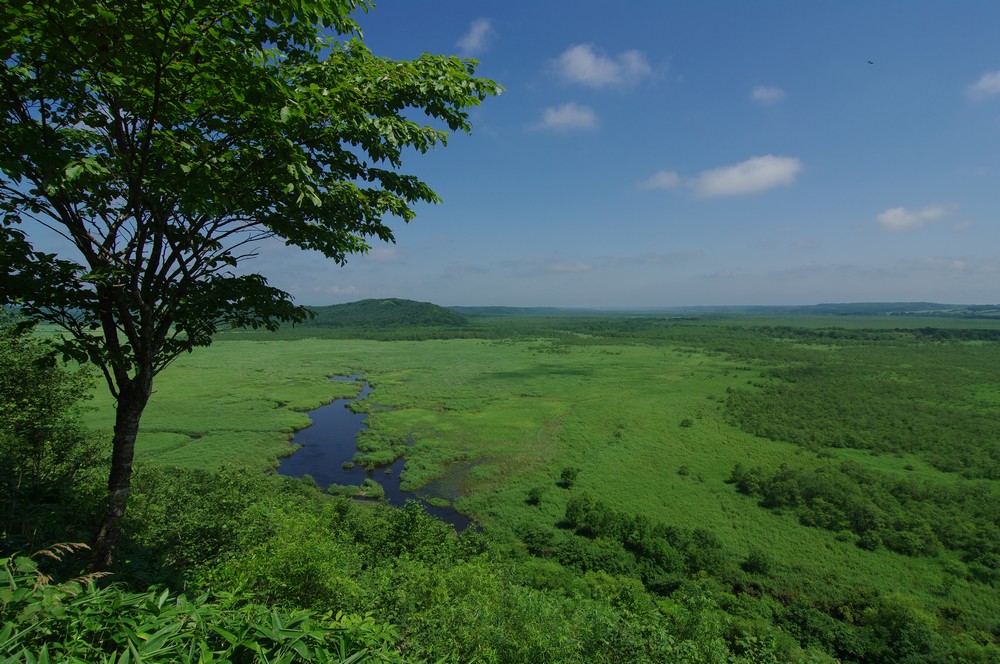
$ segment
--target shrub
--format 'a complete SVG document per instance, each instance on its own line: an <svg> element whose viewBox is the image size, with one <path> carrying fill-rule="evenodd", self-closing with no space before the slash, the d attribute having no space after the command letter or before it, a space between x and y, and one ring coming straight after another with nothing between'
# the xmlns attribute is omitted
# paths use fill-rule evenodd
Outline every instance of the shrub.
<svg viewBox="0 0 1000 664"><path fill-rule="evenodd" d="M750 551L746 559L741 563L741 567L745 572L753 574L760 574L765 575L769 574L772 566L771 558L763 552L755 549Z"/></svg>
<svg viewBox="0 0 1000 664"><path fill-rule="evenodd" d="M310 611L270 609L233 594L215 597L206 594L194 599L154 587L137 593L116 585L99 587L91 576L58 584L40 571L36 561L26 556L12 556L0 561L0 572L8 592L0 596L0 658L4 661L137 661L158 662L181 661L290 661L340 662L349 657L356 662L367 656L382 662L402 662L393 646L399 637L397 628L368 617L341 614L322 616ZM63 544L35 554L59 558L86 546Z"/></svg>
<svg viewBox="0 0 1000 664"><path fill-rule="evenodd" d="M579 468L571 467L562 468L558 485L563 488L571 488L575 482L579 474L580 470Z"/></svg>

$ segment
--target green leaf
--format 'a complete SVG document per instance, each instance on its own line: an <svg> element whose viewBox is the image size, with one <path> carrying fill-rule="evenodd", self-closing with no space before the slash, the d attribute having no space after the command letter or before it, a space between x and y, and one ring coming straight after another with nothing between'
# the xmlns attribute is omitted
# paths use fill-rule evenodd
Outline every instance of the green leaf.
<svg viewBox="0 0 1000 664"><path fill-rule="evenodd" d="M169 638L175 633L181 629L184 623L176 621L171 624L161 629L149 637L140 647L138 651L138 655L146 656L154 654L159 651Z"/></svg>
<svg viewBox="0 0 1000 664"><path fill-rule="evenodd" d="M231 645L236 645L240 642L240 638L233 633L217 625L208 625L211 629L221 635Z"/></svg>

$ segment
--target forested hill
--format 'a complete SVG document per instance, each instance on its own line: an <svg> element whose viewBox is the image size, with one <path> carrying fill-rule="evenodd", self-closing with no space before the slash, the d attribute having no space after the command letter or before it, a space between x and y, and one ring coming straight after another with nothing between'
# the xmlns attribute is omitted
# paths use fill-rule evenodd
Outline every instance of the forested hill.
<svg viewBox="0 0 1000 664"><path fill-rule="evenodd" d="M367 299L351 303L310 308L316 316L300 325L308 326L354 328L364 328L406 326L464 326L469 322L466 316L434 304L403 299L391 298L387 299Z"/></svg>

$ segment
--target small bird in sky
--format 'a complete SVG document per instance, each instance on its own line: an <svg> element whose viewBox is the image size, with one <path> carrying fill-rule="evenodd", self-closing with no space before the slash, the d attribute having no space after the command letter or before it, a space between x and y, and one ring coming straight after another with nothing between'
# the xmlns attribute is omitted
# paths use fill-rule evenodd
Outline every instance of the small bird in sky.
<svg viewBox="0 0 1000 664"><path fill-rule="evenodd" d="M876 63L872 60L867 60L867 62L869 65L873 65Z"/></svg>

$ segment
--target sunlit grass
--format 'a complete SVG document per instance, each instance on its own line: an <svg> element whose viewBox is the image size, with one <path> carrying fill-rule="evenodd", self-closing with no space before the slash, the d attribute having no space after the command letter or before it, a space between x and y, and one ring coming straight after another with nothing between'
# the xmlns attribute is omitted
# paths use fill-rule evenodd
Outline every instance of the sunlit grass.
<svg viewBox="0 0 1000 664"><path fill-rule="evenodd" d="M837 449L826 455L749 435L728 422L724 408L727 391L762 382L762 365L726 359L723 354L664 344L561 344L543 339L503 342L469 339L389 342L307 339L292 341L223 341L181 359L157 380L156 393L144 419L138 447L139 461L206 469L234 463L269 469L288 451L291 432L309 423L304 411L357 391L356 385L328 381L329 375L365 373L375 390L361 406L370 412L369 427L387 438L409 437L402 485L426 497L451 500L497 534L559 523L570 497L587 490L620 511L645 514L667 524L712 530L734 556L762 550L774 561L768 584L776 588L819 588L833 598L856 587L913 593L929 606L957 603L974 622L985 624L1000 611L1000 600L944 573L942 559L901 556L886 550L866 551L826 530L803 527L792 514L774 514L725 483L734 465L774 467L782 463L807 468L851 459L877 471L950 481L951 475L935 470L916 455L872 455L865 451ZM110 428L110 399L99 396L89 420L94 426ZM557 486L563 467L580 469L573 487ZM528 492L539 489L538 504L528 504Z"/></svg>

